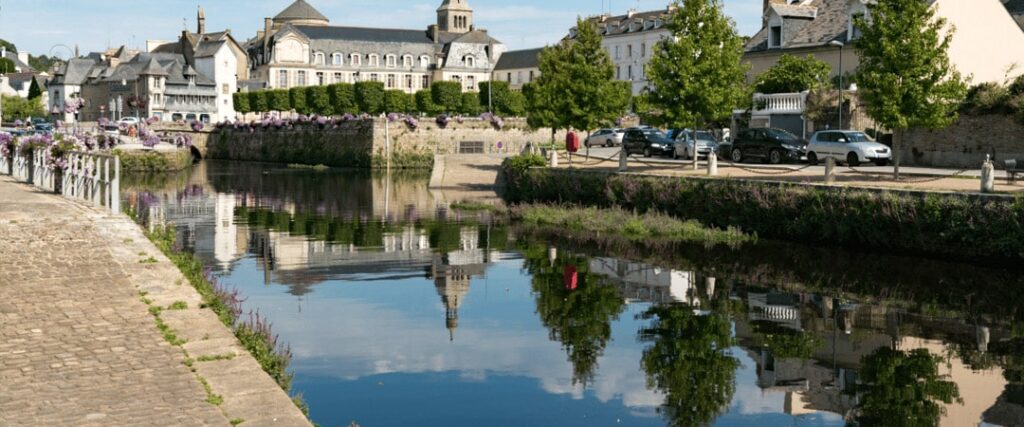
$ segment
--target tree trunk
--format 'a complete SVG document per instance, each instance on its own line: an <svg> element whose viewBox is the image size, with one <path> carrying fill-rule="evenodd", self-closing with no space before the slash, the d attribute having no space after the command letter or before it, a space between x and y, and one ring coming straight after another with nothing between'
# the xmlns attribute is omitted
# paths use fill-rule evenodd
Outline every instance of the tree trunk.
<svg viewBox="0 0 1024 427"><path fill-rule="evenodd" d="M900 179L901 150L903 135L905 131L904 129L895 129L893 137L893 155L894 175L894 179L899 182Z"/></svg>

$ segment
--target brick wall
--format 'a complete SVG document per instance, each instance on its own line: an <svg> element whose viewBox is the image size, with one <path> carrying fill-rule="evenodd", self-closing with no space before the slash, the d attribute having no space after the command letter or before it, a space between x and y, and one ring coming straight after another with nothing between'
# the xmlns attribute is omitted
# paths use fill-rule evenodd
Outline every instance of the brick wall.
<svg viewBox="0 0 1024 427"><path fill-rule="evenodd" d="M1016 159L1024 159L1024 125L1007 115L989 115L973 116L961 115L957 122L943 130L912 129L907 131L905 140L902 146L902 159L905 164L920 166L949 167L959 168L980 167L987 153L995 160Z"/></svg>

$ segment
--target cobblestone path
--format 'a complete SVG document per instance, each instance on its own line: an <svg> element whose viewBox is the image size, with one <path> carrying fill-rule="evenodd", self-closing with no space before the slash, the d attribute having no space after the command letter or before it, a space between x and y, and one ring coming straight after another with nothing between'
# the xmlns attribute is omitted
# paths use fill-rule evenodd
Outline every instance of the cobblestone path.
<svg viewBox="0 0 1024 427"><path fill-rule="evenodd" d="M139 295L126 266L139 265L140 257L115 257L109 232L104 234L104 215L51 195L40 194L0 176L0 426L220 425L230 424L221 409L206 402L206 392L196 376L183 364L185 353L165 341Z"/></svg>

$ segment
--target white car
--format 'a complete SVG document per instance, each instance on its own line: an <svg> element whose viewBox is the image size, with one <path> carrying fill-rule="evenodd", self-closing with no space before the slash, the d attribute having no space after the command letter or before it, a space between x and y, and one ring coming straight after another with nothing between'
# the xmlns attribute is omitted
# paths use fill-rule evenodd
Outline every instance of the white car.
<svg viewBox="0 0 1024 427"><path fill-rule="evenodd" d="M710 132L703 131L681 130L676 135L676 145L674 157L688 160L692 159L696 156L702 157L706 157L711 153L717 153L718 148L718 144L714 137Z"/></svg>
<svg viewBox="0 0 1024 427"><path fill-rule="evenodd" d="M139 124L141 120L139 118L135 117L123 117L117 122L120 124L124 124L130 126L137 125Z"/></svg>
<svg viewBox="0 0 1024 427"><path fill-rule="evenodd" d="M807 148L807 158L809 163L814 164L831 157L838 162L844 163L853 168L863 163L873 163L879 166L888 165L892 158L892 150L888 147L875 141L863 132L848 130L837 130L833 131L820 131L813 135Z"/></svg>
<svg viewBox="0 0 1024 427"><path fill-rule="evenodd" d="M605 128L607 129L600 129L591 134L584 142L585 147L589 147L600 146L609 147L621 145L625 131L620 129Z"/></svg>

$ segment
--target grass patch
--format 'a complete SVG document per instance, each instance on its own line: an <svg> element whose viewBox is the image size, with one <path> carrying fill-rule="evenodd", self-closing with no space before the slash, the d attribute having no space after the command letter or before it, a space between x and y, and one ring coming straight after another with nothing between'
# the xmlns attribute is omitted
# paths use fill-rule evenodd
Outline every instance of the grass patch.
<svg viewBox="0 0 1024 427"><path fill-rule="evenodd" d="M168 305L168 310L184 310L188 308L187 303L183 301L176 301L169 306Z"/></svg>
<svg viewBox="0 0 1024 427"><path fill-rule="evenodd" d="M156 325L161 332L165 340L172 345L180 346L188 342L187 341L178 337L174 331L167 325L163 321L159 316L155 316Z"/></svg>
<svg viewBox="0 0 1024 427"><path fill-rule="evenodd" d="M465 201L460 202L456 202L451 205L451 209L460 211L477 212L485 211L490 212L494 212L499 209L495 206L479 202Z"/></svg>
<svg viewBox="0 0 1024 427"><path fill-rule="evenodd" d="M210 355L205 356L201 356L195 360L201 362L206 362L228 360L232 360L237 356L233 353L228 353L226 354L216 355L208 356Z"/></svg>
<svg viewBox="0 0 1024 427"><path fill-rule="evenodd" d="M207 396L206 401L208 403L215 406L220 406L223 402L223 397L214 393L211 387L207 381L201 376L197 374L197 377L203 386Z"/></svg>
<svg viewBox="0 0 1024 427"><path fill-rule="evenodd" d="M141 264L153 264L158 263L158 260L153 257L154 256L149 256L149 257L138 261L140 265Z"/></svg>
<svg viewBox="0 0 1024 427"><path fill-rule="evenodd" d="M236 426L245 422L245 419L241 418L233 418L235 419L231 419L229 422L232 426Z"/></svg>
<svg viewBox="0 0 1024 427"><path fill-rule="evenodd" d="M320 171L326 171L330 169L330 167L322 164L312 165L296 163L291 163L286 166L290 169L298 169Z"/></svg>
<svg viewBox="0 0 1024 427"><path fill-rule="evenodd" d="M661 241L692 243L701 243L707 245L725 245L734 247L757 242L757 235L750 235L732 227L724 229L709 228L697 221L691 220L681 220L667 215L656 213L639 214L618 208L604 208L546 205L518 205L511 209L512 217L529 226L560 229L573 233L590 233L601 235L622 237L632 241L643 241L654 239Z"/></svg>

